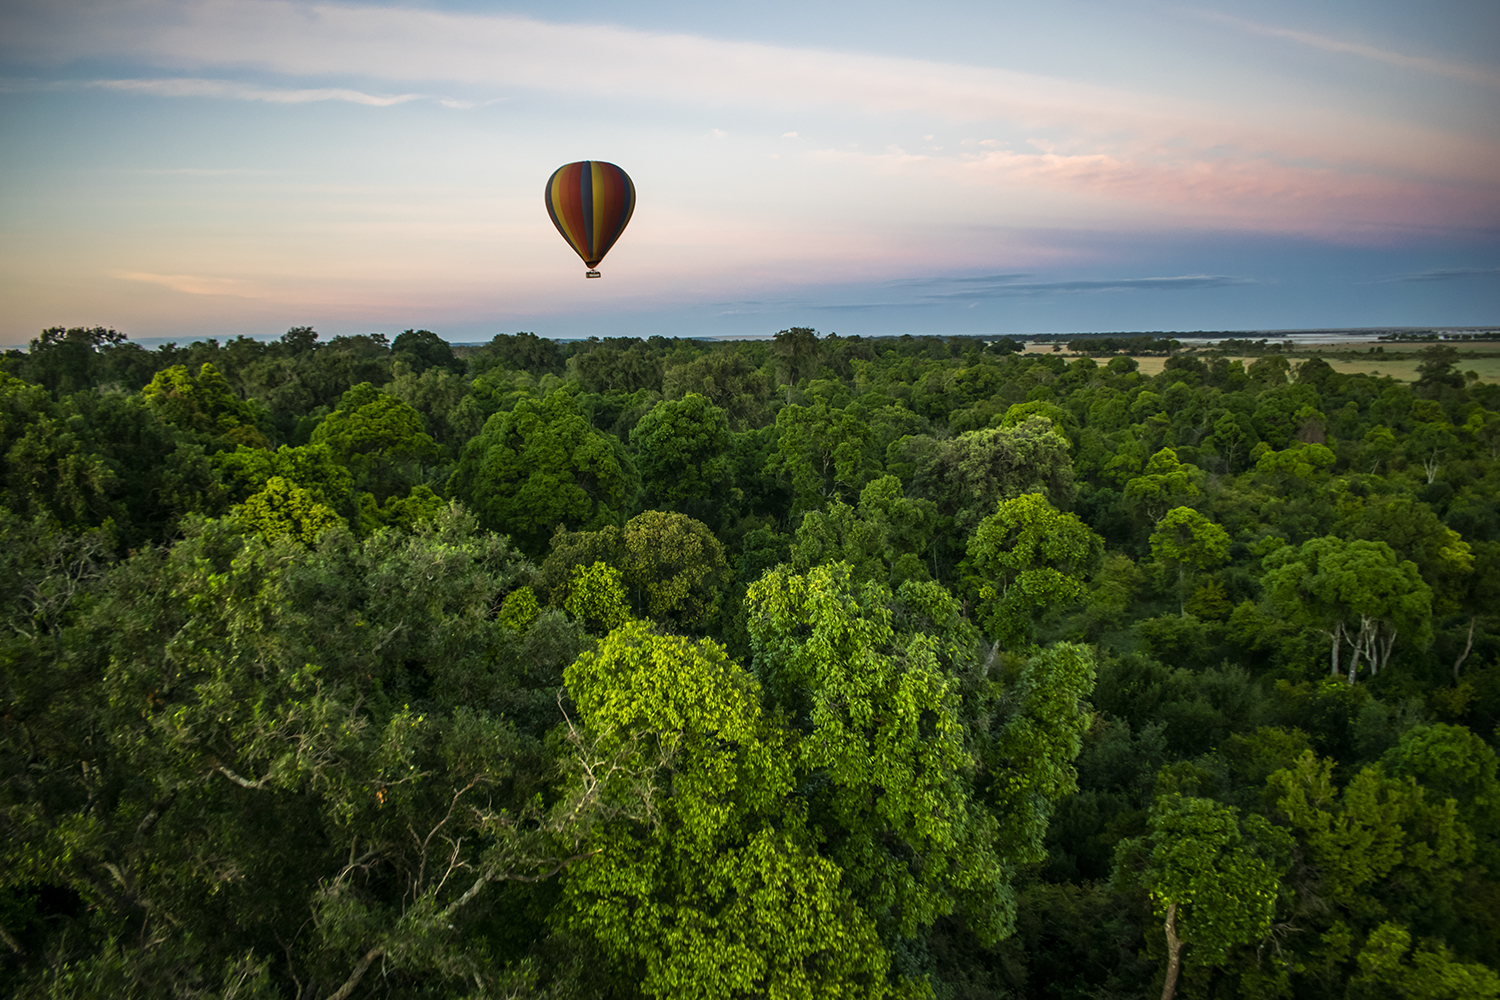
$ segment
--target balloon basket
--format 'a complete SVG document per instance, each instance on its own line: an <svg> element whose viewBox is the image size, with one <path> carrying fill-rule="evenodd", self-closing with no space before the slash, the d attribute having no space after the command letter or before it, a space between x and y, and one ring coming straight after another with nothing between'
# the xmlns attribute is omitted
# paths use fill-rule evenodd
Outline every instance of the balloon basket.
<svg viewBox="0 0 1500 1000"><path fill-rule="evenodd" d="M590 279L595 278L599 278L602 276L600 271L591 269L586 272L585 277Z"/></svg>

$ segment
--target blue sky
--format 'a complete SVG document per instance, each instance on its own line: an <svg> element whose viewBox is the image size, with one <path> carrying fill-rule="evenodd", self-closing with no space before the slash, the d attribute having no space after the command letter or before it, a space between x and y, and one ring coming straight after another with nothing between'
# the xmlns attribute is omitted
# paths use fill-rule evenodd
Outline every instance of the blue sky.
<svg viewBox="0 0 1500 1000"><path fill-rule="evenodd" d="M1491 2L1176 4L1142 2L637 4L305 3L282 0L53 0L0 5L0 344L24 343L46 325L111 325L134 337L271 336L305 323L328 335L425 327L458 342L526 328L546 336L765 335L795 324L843 334L970 333L1500 324L1500 6ZM631 225L592 282L545 216L540 188L556 165L583 157L616 161L634 177L640 199Z"/></svg>

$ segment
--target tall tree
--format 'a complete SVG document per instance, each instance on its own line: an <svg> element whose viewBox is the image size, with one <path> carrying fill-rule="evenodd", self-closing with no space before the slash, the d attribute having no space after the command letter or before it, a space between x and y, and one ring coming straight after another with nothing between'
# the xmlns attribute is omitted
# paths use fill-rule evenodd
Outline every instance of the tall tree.
<svg viewBox="0 0 1500 1000"><path fill-rule="evenodd" d="M1006 648L1017 648L1029 643L1036 621L1047 613L1077 601L1085 595L1083 576L1102 555L1103 541L1075 515L1058 511L1038 492L999 502L994 513L981 522L968 544L967 564L978 585L980 603L978 615L991 636Z"/></svg>
<svg viewBox="0 0 1500 1000"><path fill-rule="evenodd" d="M545 550L548 539L559 525L590 531L622 520L640 488L636 469L617 440L592 429L580 413L571 393L561 387L541 398L523 396L510 411L491 416L478 436L466 445L448 488L474 510L488 527L509 534L522 550L536 557Z"/></svg>
<svg viewBox="0 0 1500 1000"><path fill-rule="evenodd" d="M1283 546L1264 559L1267 572L1261 581L1269 597L1288 617L1306 619L1327 636L1330 643L1330 672L1337 677L1341 671L1341 649L1346 644L1351 648L1347 668L1347 683L1354 685L1363 660L1374 675L1388 664L1398 638L1404 633L1411 644L1423 649L1431 636L1432 593L1412 562L1399 559L1385 542L1345 541L1332 535L1310 540L1299 547Z"/></svg>
<svg viewBox="0 0 1500 1000"><path fill-rule="evenodd" d="M1150 539L1153 556L1169 568L1176 568L1181 612L1185 615L1186 589L1186 574L1189 569L1206 570L1222 564L1228 559L1229 535L1223 528L1192 508L1179 506L1168 512L1156 525Z"/></svg>
<svg viewBox="0 0 1500 1000"><path fill-rule="evenodd" d="M1279 890L1280 869L1289 861L1290 837L1258 816L1247 817L1243 830L1235 809L1214 801L1172 793L1158 798L1151 811L1149 832L1143 840L1123 842L1117 852L1117 880L1138 880L1149 896L1155 916L1163 921L1167 957L1161 1000L1174 998L1185 951L1191 960L1209 967L1224 962L1233 948L1261 940L1269 933Z"/></svg>

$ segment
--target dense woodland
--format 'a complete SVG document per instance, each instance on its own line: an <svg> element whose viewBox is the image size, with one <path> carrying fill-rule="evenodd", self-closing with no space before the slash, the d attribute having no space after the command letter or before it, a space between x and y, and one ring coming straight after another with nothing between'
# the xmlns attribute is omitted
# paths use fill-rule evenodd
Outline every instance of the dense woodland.
<svg viewBox="0 0 1500 1000"><path fill-rule="evenodd" d="M1019 352L1010 340L826 337L798 328L757 343L637 339L556 342L523 333L456 350L428 331L329 339L300 327L279 338L144 349L108 329L55 329L0 361L0 612L0 993L22 997L412 997L1453 998L1500 997L1500 386L1477 379L1451 344L1423 345L1415 383L1338 373L1322 359L1269 351L1245 361L1164 343L1165 371L1146 378L1131 357Z"/></svg>

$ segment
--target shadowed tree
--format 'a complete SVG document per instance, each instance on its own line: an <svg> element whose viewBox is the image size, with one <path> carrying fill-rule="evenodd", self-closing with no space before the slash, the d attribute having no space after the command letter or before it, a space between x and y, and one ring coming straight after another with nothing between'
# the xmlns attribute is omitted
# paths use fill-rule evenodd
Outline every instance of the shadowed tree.
<svg viewBox="0 0 1500 1000"><path fill-rule="evenodd" d="M512 535L519 547L533 556L541 555L557 526L589 530L620 523L639 490L637 472L618 441L589 427L568 390L558 388L541 399L527 395L517 401L513 410L492 415L479 435L466 445L448 488L480 516L487 527Z"/></svg>

